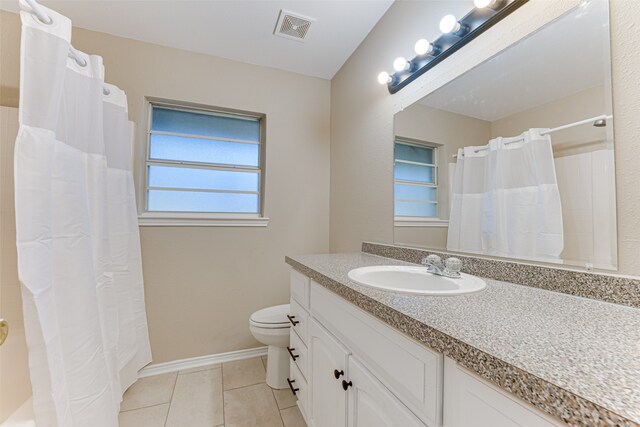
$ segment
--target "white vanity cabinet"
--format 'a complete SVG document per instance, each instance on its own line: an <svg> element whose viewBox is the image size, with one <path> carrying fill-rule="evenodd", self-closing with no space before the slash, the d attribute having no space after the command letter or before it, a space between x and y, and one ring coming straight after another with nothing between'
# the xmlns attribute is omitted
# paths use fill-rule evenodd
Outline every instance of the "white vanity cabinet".
<svg viewBox="0 0 640 427"><path fill-rule="evenodd" d="M310 321L309 347L309 393L308 424L317 427L346 427L346 393L341 386L341 382L346 376L349 352L319 324L314 319Z"/></svg>
<svg viewBox="0 0 640 427"><path fill-rule="evenodd" d="M543 427L560 426L561 423L458 366L455 362L410 339L381 321L293 269L291 275L291 347L292 353L290 382L298 398L298 405L309 427Z"/></svg>
<svg viewBox="0 0 640 427"><path fill-rule="evenodd" d="M290 302L291 312L288 317L291 324L290 333L290 343L288 349L290 356L290 375L288 381L292 392L296 395L298 406L304 418L308 423L309 387L309 348L308 344L309 302L310 279L297 271L291 270L290 280L291 294L291 300Z"/></svg>
<svg viewBox="0 0 640 427"><path fill-rule="evenodd" d="M309 371L309 397L308 424L314 427L424 427L425 425L398 400L373 374L369 373L359 360L313 318L310 322L309 337L310 364Z"/></svg>
<svg viewBox="0 0 640 427"><path fill-rule="evenodd" d="M293 269L291 275L291 338L290 347L292 351L291 370L292 389L298 395L298 406L310 427L331 427L420 426L441 427L441 409L443 356L418 344Z"/></svg>
<svg viewBox="0 0 640 427"><path fill-rule="evenodd" d="M348 373L350 383L348 399L348 427L424 427L425 425L392 394L354 357L349 356Z"/></svg>
<svg viewBox="0 0 640 427"><path fill-rule="evenodd" d="M445 363L444 416L444 427L555 427L563 425L559 420L554 419L528 404L487 382L463 368L447 357Z"/></svg>

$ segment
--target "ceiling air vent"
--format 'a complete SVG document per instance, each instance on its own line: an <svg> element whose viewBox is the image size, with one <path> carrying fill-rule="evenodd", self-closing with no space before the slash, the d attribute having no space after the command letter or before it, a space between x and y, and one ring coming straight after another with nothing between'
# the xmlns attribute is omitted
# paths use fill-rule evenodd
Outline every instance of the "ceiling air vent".
<svg viewBox="0 0 640 427"><path fill-rule="evenodd" d="M305 38L312 23L315 22L315 19L307 17L284 10L280 10L279 18L274 31L274 35L298 41L304 41Z"/></svg>

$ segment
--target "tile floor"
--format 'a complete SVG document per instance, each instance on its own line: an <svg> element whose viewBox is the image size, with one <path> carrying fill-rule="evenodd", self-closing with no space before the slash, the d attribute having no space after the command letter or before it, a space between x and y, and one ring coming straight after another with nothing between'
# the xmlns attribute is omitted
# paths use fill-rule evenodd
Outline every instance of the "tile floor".
<svg viewBox="0 0 640 427"><path fill-rule="evenodd" d="M163 374L140 379L125 393L119 418L120 427L306 427L290 389L272 390L265 382L266 357L231 362L186 370L175 373Z"/></svg>

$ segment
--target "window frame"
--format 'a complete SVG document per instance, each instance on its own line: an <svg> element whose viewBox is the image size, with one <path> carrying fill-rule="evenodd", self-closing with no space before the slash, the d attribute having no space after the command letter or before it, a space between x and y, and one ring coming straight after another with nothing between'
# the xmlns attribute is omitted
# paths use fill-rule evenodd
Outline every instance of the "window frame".
<svg viewBox="0 0 640 427"><path fill-rule="evenodd" d="M441 210L441 189L439 183L439 176L440 172L439 167L441 146L437 144L405 137L397 136L394 139L393 170L393 181L394 189L393 193L394 219L394 225L402 227L431 227L448 226L448 220L441 219L440 208ZM396 184L405 185L414 185L436 189L436 200L430 201L407 199L399 199L399 201L412 202L410 201L432 203L436 205L436 216L431 217L421 216L397 216L395 210L395 205L397 201L395 189ZM432 167L434 172L434 183L422 183L404 180L397 180L395 177L395 168L397 163L413 164L428 167ZM426 163L403 160L398 160L395 153L396 145L398 144L418 147L421 148L429 148L433 150L433 163Z"/></svg>
<svg viewBox="0 0 640 427"><path fill-rule="evenodd" d="M139 190L139 225L144 226L226 226L230 227L249 226L254 227L267 226L269 219L265 214L265 198L266 118L265 114L241 111L192 103L146 98L146 125L144 137L145 144L144 151L140 164L142 169L140 175ZM253 143L259 145L258 167L249 166L217 164L185 161L152 159L150 155L152 134L160 134L173 136L194 137L194 135L162 131L152 131L153 107L218 116L258 120L260 129L259 139L257 143L226 138L213 138L202 135L201 139L221 140L242 143ZM148 202L148 190L153 189L169 189L164 187L149 187L149 170L150 166L199 168L209 170L244 171L258 173L259 184L257 192L214 190L194 190L206 192L258 194L258 213L225 212L161 211L151 211L147 210ZM187 188L170 188L169 190L185 191L192 190Z"/></svg>

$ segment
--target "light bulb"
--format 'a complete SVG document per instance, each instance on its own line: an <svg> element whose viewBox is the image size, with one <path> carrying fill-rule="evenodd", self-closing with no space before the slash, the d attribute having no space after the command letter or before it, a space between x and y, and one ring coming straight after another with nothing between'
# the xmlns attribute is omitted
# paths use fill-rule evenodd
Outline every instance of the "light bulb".
<svg viewBox="0 0 640 427"><path fill-rule="evenodd" d="M439 27L442 32L446 34L459 31L461 27L460 24L454 15L446 15L441 19Z"/></svg>
<svg viewBox="0 0 640 427"><path fill-rule="evenodd" d="M424 55L428 53L432 53L434 49L433 45L426 39L421 39L416 42L416 43L414 48L417 55Z"/></svg>
<svg viewBox="0 0 640 427"><path fill-rule="evenodd" d="M480 8L480 9L488 7L493 7L497 2L497 0L474 0L474 4L476 8Z"/></svg>
<svg viewBox="0 0 640 427"><path fill-rule="evenodd" d="M391 77L388 72L382 71L384 72L379 73L378 78L377 78L379 83L382 84L387 84L391 82Z"/></svg>
<svg viewBox="0 0 640 427"><path fill-rule="evenodd" d="M402 57L399 57L394 60L393 65L394 70L399 72L407 69L409 65L406 59Z"/></svg>

